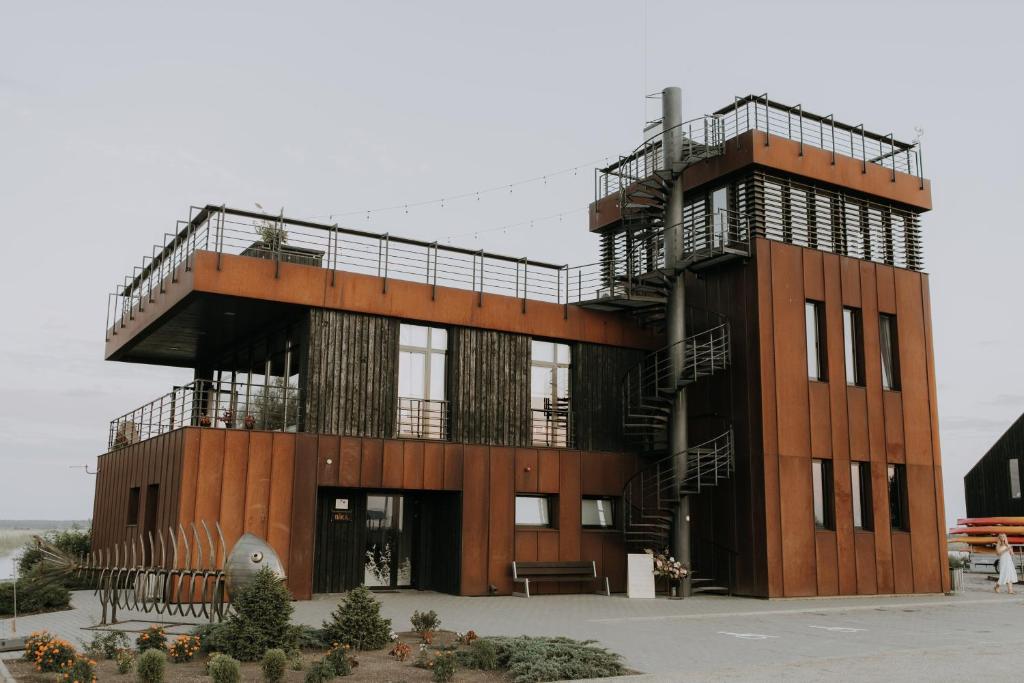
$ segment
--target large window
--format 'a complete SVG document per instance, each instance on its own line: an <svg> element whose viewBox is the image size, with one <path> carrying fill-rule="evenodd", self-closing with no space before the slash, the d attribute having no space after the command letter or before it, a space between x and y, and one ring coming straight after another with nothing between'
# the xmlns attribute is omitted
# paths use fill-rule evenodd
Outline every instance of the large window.
<svg viewBox="0 0 1024 683"><path fill-rule="evenodd" d="M890 513L890 525L893 530L909 531L909 520L907 494L906 469L904 465L896 464L889 464L888 469L888 482Z"/></svg>
<svg viewBox="0 0 1024 683"><path fill-rule="evenodd" d="M616 523L615 518L615 509L614 500L610 498L584 498L582 501L582 526L585 528L614 528Z"/></svg>
<svg viewBox="0 0 1024 683"><path fill-rule="evenodd" d="M570 347L566 344L533 340L531 348L531 386L532 440L534 445L565 447L571 444L570 400L569 387Z"/></svg>
<svg viewBox="0 0 1024 683"><path fill-rule="evenodd" d="M1021 476L1019 464L1019 460L1016 458L1011 458L1009 461L1009 477L1011 496L1014 499L1019 499L1022 497L1021 486Z"/></svg>
<svg viewBox="0 0 1024 683"><path fill-rule="evenodd" d="M552 505L551 498L547 496L515 496L515 524L519 526L552 527Z"/></svg>
<svg viewBox="0 0 1024 683"><path fill-rule="evenodd" d="M822 302L807 300L805 304L805 319L808 371L808 375L811 380L822 381L827 381L827 350L825 332L824 307Z"/></svg>
<svg viewBox="0 0 1024 683"><path fill-rule="evenodd" d="M445 394L447 335L446 329L405 324L401 324L399 343L398 411L397 430L400 437L412 438L445 439L448 433L448 407Z"/></svg>
<svg viewBox="0 0 1024 683"><path fill-rule="evenodd" d="M843 308L845 363L846 379L848 385L864 386L863 332L861 310L854 308Z"/></svg>
<svg viewBox="0 0 1024 683"><path fill-rule="evenodd" d="M853 510L853 526L857 529L869 530L873 529L873 511L871 490L870 467L869 463L861 462L851 462L851 478Z"/></svg>
<svg viewBox="0 0 1024 683"><path fill-rule="evenodd" d="M832 461L815 459L812 462L812 476L813 506L815 527L821 529L834 529L834 495L832 469Z"/></svg>
<svg viewBox="0 0 1024 683"><path fill-rule="evenodd" d="M896 321L896 316L887 314L880 314L879 322L882 377L882 385L884 390L896 390L900 389L898 339Z"/></svg>

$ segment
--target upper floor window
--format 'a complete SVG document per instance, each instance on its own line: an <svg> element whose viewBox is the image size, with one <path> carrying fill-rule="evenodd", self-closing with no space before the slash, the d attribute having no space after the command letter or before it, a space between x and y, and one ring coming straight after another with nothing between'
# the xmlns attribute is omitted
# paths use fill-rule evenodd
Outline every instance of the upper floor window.
<svg viewBox="0 0 1024 683"><path fill-rule="evenodd" d="M1011 498L1015 499L1019 499L1022 497L1021 486L1021 480L1019 462L1018 458L1011 458L1009 461L1009 477L1011 494Z"/></svg>
<svg viewBox="0 0 1024 683"><path fill-rule="evenodd" d="M569 345L552 342L533 340L531 344L531 386L532 440L535 445L564 447L570 444L570 411L569 372L571 357Z"/></svg>
<svg viewBox="0 0 1024 683"><path fill-rule="evenodd" d="M127 525L134 526L138 524L140 503L140 487L130 487L129 492L127 518Z"/></svg>
<svg viewBox="0 0 1024 683"><path fill-rule="evenodd" d="M812 484L814 520L816 528L834 530L834 494L832 470L832 462L828 460L813 459L812 464Z"/></svg>
<svg viewBox="0 0 1024 683"><path fill-rule="evenodd" d="M856 308L843 308L845 362L846 380L848 385L864 386L863 328L861 310Z"/></svg>
<svg viewBox="0 0 1024 683"><path fill-rule="evenodd" d="M827 381L827 350L825 332L824 306L822 302L807 300L805 304L805 319L808 371L808 375L811 380L822 381Z"/></svg>
<svg viewBox="0 0 1024 683"><path fill-rule="evenodd" d="M909 531L909 519L907 493L906 466L901 464L889 464L887 469L890 512L890 525L893 530Z"/></svg>
<svg viewBox="0 0 1024 683"><path fill-rule="evenodd" d="M870 473L870 464L865 462L851 462L851 478L853 510L853 526L858 529L869 530L873 529L873 514Z"/></svg>
<svg viewBox="0 0 1024 683"><path fill-rule="evenodd" d="M442 439L447 437L448 415L445 391L446 374L447 330L401 323L399 339L398 405L398 435L402 437Z"/></svg>
<svg viewBox="0 0 1024 683"><path fill-rule="evenodd" d="M888 314L880 314L879 319L880 344L882 375L882 385L884 390L896 390L900 389L899 366L899 355L896 316Z"/></svg>

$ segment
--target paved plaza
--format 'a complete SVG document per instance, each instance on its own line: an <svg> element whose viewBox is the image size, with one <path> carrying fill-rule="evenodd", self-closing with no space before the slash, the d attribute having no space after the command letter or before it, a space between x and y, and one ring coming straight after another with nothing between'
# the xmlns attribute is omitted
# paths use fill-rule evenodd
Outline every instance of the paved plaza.
<svg viewBox="0 0 1024 683"><path fill-rule="evenodd" d="M841 680L952 680L1019 681L1024 667L1024 596L994 595L986 578L969 574L965 593L953 596L907 596L774 600L700 596L680 601L661 599L646 601L591 595L471 598L412 591L379 594L384 614L393 619L396 630L409 629L408 619L413 610L435 609L448 629L495 635L559 635L595 640L624 656L630 667L648 674L632 681L775 680L810 681L829 677ZM45 627L74 642L91 639L91 632L81 630L98 622L99 606L90 592L76 592L73 611L19 618L18 634ZM296 603L295 621L318 626L336 605L338 595ZM139 618L124 628L141 628L152 620L144 615L121 614L121 619ZM11 620L0 623L0 638L11 635Z"/></svg>

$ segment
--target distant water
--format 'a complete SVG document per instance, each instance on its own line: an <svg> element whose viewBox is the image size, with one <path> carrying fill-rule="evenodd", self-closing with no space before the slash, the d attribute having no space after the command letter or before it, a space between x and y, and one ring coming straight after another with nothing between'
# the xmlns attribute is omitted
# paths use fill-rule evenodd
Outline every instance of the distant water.
<svg viewBox="0 0 1024 683"><path fill-rule="evenodd" d="M7 580L13 578L16 555L20 553L20 549L17 549L7 554L0 555L0 580Z"/></svg>

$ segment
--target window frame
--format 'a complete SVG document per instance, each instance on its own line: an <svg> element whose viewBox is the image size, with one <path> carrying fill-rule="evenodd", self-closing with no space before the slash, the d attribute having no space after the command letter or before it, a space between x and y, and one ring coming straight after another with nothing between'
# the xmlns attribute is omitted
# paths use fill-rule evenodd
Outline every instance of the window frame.
<svg viewBox="0 0 1024 683"><path fill-rule="evenodd" d="M538 494L523 494L517 493L514 497L514 525L516 528L531 529L557 529L557 505L556 496L552 495ZM521 499L538 499L546 501L547 515L547 523L537 523L521 522L519 518L518 509L518 501Z"/></svg>
<svg viewBox="0 0 1024 683"><path fill-rule="evenodd" d="M881 365L881 378L883 391L901 391L901 382L899 358L899 339L897 318L895 314L879 313L879 345ZM887 378L886 368L887 366L885 336L884 328L889 330L889 352L891 356L888 363L892 377Z"/></svg>
<svg viewBox="0 0 1024 683"><path fill-rule="evenodd" d="M847 386L865 386L863 320L862 309L854 307L843 306L843 326L845 375Z"/></svg>
<svg viewBox="0 0 1024 683"><path fill-rule="evenodd" d="M414 322L399 321L399 335L396 390L397 416L394 430L397 438L448 440L448 354L450 342L450 330L445 327L418 324ZM407 355L412 358L412 362L421 366L422 385L405 392L402 391L402 378L403 358ZM424 330L425 334L425 345L402 342L403 332L412 329ZM440 377L441 398L432 397L434 360L441 359ZM443 344L439 338L443 333Z"/></svg>
<svg viewBox="0 0 1024 683"><path fill-rule="evenodd" d="M1022 498L1022 494L1020 460L1017 458L1009 458L1008 461L1009 474L1010 496L1012 500L1018 500Z"/></svg>
<svg viewBox="0 0 1024 683"><path fill-rule="evenodd" d="M824 302L808 299L805 302L805 337L808 362L808 377L810 381L828 382L828 365L827 338ZM811 374L812 367L811 360L811 348L812 338L815 346L814 353L816 360L815 367L816 375ZM813 336L807 326L812 315L814 320L814 331Z"/></svg>
<svg viewBox="0 0 1024 683"><path fill-rule="evenodd" d="M138 526L139 522L141 495L141 486L134 486L129 488L127 506L127 526Z"/></svg>
<svg viewBox="0 0 1024 683"><path fill-rule="evenodd" d="M891 463L887 467L887 482L889 499L890 519L890 529L896 531L910 532L910 527L908 497L905 464ZM894 488L897 495L893 496Z"/></svg>
<svg viewBox="0 0 1024 683"><path fill-rule="evenodd" d="M541 447L571 447L573 442L571 418L572 407L572 371L573 345L565 341L530 338L530 415L531 445ZM547 374L549 391L542 397L534 388L534 370L539 368ZM537 352L537 344L550 345L552 353L550 358L541 358ZM562 369L565 373L564 396L560 396L559 374ZM566 350L567 361L559 361L561 348ZM559 428L559 418L564 411L563 429ZM543 418L538 432L538 413L543 413ZM535 399L542 399L543 405L537 407L534 403Z"/></svg>
<svg viewBox="0 0 1024 683"><path fill-rule="evenodd" d="M619 516L618 512L619 506L618 499L608 496L583 496L581 499L581 525L583 529L592 530L613 531L619 529ZM603 501L609 503L611 520L610 524L588 524L582 521L584 517L584 512L583 508L588 501Z"/></svg>
<svg viewBox="0 0 1024 683"><path fill-rule="evenodd" d="M853 504L853 529L864 531L874 531L873 499L872 495L870 463L862 461L851 461L851 500ZM859 525L857 517L858 507L860 512Z"/></svg>
<svg viewBox="0 0 1024 683"><path fill-rule="evenodd" d="M815 530L826 531L835 531L834 475L831 459L813 458L811 462L812 492L812 513L814 520ZM821 520L819 523L819 506L821 509Z"/></svg>

